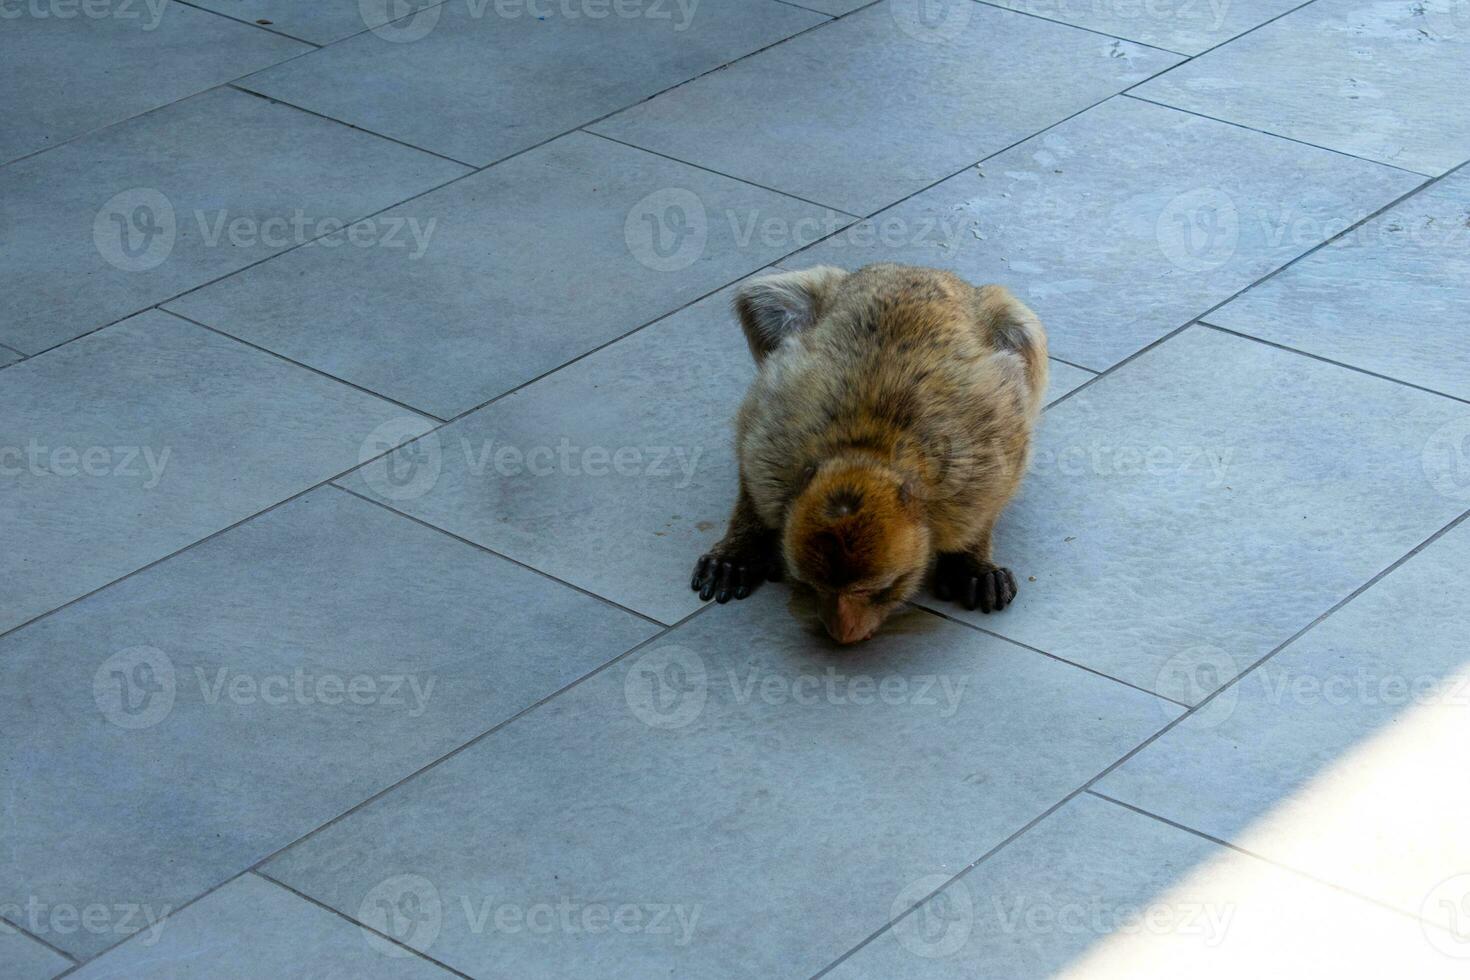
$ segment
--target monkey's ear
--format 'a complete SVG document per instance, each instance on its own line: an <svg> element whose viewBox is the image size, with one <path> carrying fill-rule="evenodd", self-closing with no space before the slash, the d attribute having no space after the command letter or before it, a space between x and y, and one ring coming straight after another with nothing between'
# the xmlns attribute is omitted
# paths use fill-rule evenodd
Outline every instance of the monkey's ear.
<svg viewBox="0 0 1470 980"><path fill-rule="evenodd" d="M820 317L833 288L848 274L843 270L827 265L804 270L763 276L749 281L738 290L734 299L734 306L752 354L758 364L786 338L811 326Z"/></svg>

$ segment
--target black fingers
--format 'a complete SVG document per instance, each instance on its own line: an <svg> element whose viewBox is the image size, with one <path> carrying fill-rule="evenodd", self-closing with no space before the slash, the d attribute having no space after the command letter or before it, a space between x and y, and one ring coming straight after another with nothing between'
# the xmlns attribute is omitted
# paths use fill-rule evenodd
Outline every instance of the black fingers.
<svg viewBox="0 0 1470 980"><path fill-rule="evenodd" d="M942 556L933 580L933 588L936 596L942 601L954 600L968 610L978 609L984 613L999 612L1014 602L1018 590L1015 578L1010 569L993 567L983 568L970 558Z"/></svg>
<svg viewBox="0 0 1470 980"><path fill-rule="evenodd" d="M699 593L702 600L714 599L718 603L726 603L732 599L745 599L765 577L759 568L711 554L706 554L697 561L690 587Z"/></svg>

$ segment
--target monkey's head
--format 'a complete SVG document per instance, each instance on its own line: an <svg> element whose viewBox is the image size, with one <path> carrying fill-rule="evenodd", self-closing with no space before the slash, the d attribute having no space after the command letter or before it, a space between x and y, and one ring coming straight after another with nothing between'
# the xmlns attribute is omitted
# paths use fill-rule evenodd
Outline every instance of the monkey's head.
<svg viewBox="0 0 1470 980"><path fill-rule="evenodd" d="M912 488L901 474L882 463L848 459L831 461L808 469L808 480L789 507L782 535L788 575L815 590L823 624L834 641L847 644L870 638L889 615L920 588L931 558L930 530Z"/></svg>

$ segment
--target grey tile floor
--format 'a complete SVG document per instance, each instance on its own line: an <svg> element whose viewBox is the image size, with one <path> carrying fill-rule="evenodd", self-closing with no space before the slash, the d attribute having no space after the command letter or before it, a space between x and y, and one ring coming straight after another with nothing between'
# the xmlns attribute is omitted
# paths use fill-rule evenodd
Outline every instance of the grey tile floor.
<svg viewBox="0 0 1470 980"><path fill-rule="evenodd" d="M1470 782L1462 760L1470 729L1470 358L1470 0L1001 0L7 0L0 8L0 624L0 977L900 977L1463 976L1470 967ZM727 308L735 285L761 270L889 260L939 266L1012 287L1042 314L1056 360L1032 474L997 538L1023 586L1016 606L987 618L922 597L870 644L839 652L823 641L804 595L769 585L746 602L711 608L686 589L691 560L718 538L736 485L730 419L754 368Z"/></svg>

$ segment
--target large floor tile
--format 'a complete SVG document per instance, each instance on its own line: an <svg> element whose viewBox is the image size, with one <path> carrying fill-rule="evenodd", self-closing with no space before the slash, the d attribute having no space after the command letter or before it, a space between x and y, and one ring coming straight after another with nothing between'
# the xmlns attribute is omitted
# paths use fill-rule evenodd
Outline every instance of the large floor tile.
<svg viewBox="0 0 1470 980"><path fill-rule="evenodd" d="M739 483L733 443L733 418L755 368L730 308L732 286L344 478L344 486L669 624L696 610L701 601L688 587L693 561L721 538Z"/></svg>
<svg viewBox="0 0 1470 980"><path fill-rule="evenodd" d="M1460 91L1470 70L1470 19L1462 0L1317 0L1254 32L1140 87L1136 93L1143 97L1429 175L1437 175L1470 158L1470 114L1447 108L1446 94Z"/></svg>
<svg viewBox="0 0 1470 980"><path fill-rule="evenodd" d="M1212 323L1465 399L1470 399L1470 359L1466 359L1466 311L1470 309L1470 173L1469 169L1450 176L1374 219L1334 244L1302 260L1208 316Z"/></svg>
<svg viewBox="0 0 1470 980"><path fill-rule="evenodd" d="M6 5L0 39L0 136L0 164L49 147L86 132L159 107L311 50L311 46L168 0L64 4L19 0Z"/></svg>
<svg viewBox="0 0 1470 980"><path fill-rule="evenodd" d="M127 977L155 980L258 980L263 977L295 977L328 980L450 980L450 973L377 937L369 941L366 931L258 876L248 873L166 920L151 943L141 936L89 963L72 975L77 980L116 980Z"/></svg>
<svg viewBox="0 0 1470 980"><path fill-rule="evenodd" d="M188 0L194 5L250 23L269 21L270 29L319 45L326 45L371 28L380 28L390 33L395 30L391 22L417 9L433 5L440 0L312 0L308 4L295 0ZM470 0L450 0L463 3Z"/></svg>
<svg viewBox="0 0 1470 980"><path fill-rule="evenodd" d="M653 634L654 626L332 487L324 487L0 640L0 771L9 825L0 849L0 904L34 897L48 905L130 904L157 914L197 896ZM90 955L146 922L147 914L128 926L110 917L103 928L45 937L71 952Z"/></svg>
<svg viewBox="0 0 1470 980"><path fill-rule="evenodd" d="M150 311L6 369L0 381L0 541L0 632L22 623L333 476L427 429L430 423L390 404L161 312Z"/></svg>
<svg viewBox="0 0 1470 980"><path fill-rule="evenodd" d="M229 88L191 98L0 169L0 246L6 257L6 288L0 292L0 342L32 354L140 310L465 173L461 166ZM370 240L386 242L388 229L372 226Z"/></svg>
<svg viewBox="0 0 1470 980"><path fill-rule="evenodd" d="M989 617L929 598L924 601L997 632L1175 699L1194 704L1463 512L1467 502L1441 493L1424 471L1424 449L1446 426L1463 424L1461 403L1197 325L1067 399L1044 416L1028 481L997 529L996 555L1015 570L1022 587L1015 605Z"/></svg>
<svg viewBox="0 0 1470 980"><path fill-rule="evenodd" d="M423 234L422 256L381 249L306 247L167 304L170 309L443 418L459 414L729 282L798 247L793 238L754 231L755 224L769 221L814 229L849 220L813 206L590 135L577 132L384 214L381 221L400 219ZM673 231L654 240L647 221L665 221Z"/></svg>
<svg viewBox="0 0 1470 980"><path fill-rule="evenodd" d="M772 586L740 604L713 607L676 631L267 863L266 873L398 936L409 924L377 910L408 898L441 911L405 942L476 976L809 976L886 922L893 898L919 872L958 871L1099 771L1169 717L1160 700L914 609L862 651L839 653L822 641L813 616L794 611L788 590ZM544 915L564 904L568 925L543 928Z"/></svg>
<svg viewBox="0 0 1470 980"><path fill-rule="evenodd" d="M1416 923L1361 900L1085 793L1067 804L870 943L831 973L832 980L933 978L1031 980L1171 980L1178 977L1325 976L1461 977L1464 963L1443 955ZM920 877L905 898L917 899L944 880Z"/></svg>
<svg viewBox="0 0 1470 980"><path fill-rule="evenodd" d="M709 4L637 2L618 4L616 16L588 17L580 4L542 5L546 17L533 16L530 4L451 0L247 79L240 84L250 89L477 166L484 166L824 21L825 16L771 0L732 0Z"/></svg>
<svg viewBox="0 0 1470 980"><path fill-rule="evenodd" d="M4 922L0 922L0 966L8 980L50 980L72 966L68 960L36 941L14 930ZM24 910L7 910L13 912Z"/></svg>
<svg viewBox="0 0 1470 980"><path fill-rule="evenodd" d="M946 2L933 26L913 2L889 0L622 112L592 127L594 131L858 215L869 214L1179 61L1179 57L976 3Z"/></svg>
<svg viewBox="0 0 1470 980"><path fill-rule="evenodd" d="M1462 640L1470 626L1463 586L1470 577L1470 526L1462 525L1435 542L1144 751L1102 783L1103 792L1415 914L1464 930L1464 919L1455 920L1457 900L1470 896L1470 845L1463 831L1470 793L1455 747L1470 737L1470 658ZM1442 893L1436 886L1457 874L1461 878Z"/></svg>
<svg viewBox="0 0 1470 980"><path fill-rule="evenodd" d="M1179 0L1175 2L1130 3L1125 0L988 0L996 5L1188 55L1198 55L1300 5L1304 0Z"/></svg>
<svg viewBox="0 0 1470 980"><path fill-rule="evenodd" d="M1124 97L1108 101L782 263L788 266L822 263L853 267L877 260L950 267L972 281L1006 283L1037 311L1047 328L1053 354L1090 369L1106 369L1418 185L1419 177Z"/></svg>

